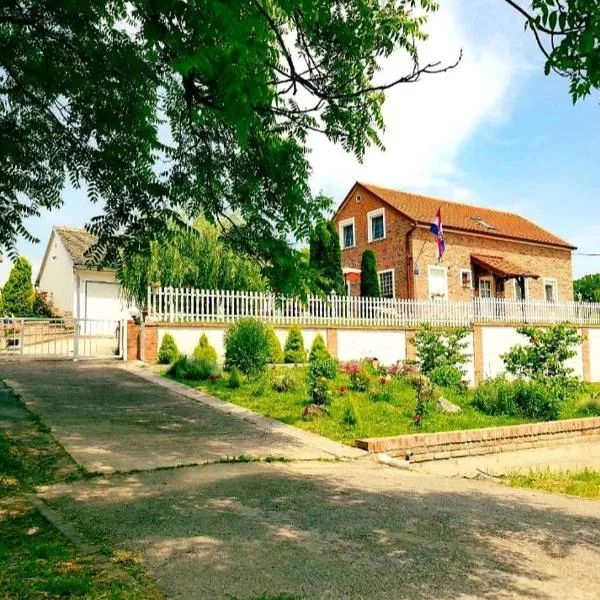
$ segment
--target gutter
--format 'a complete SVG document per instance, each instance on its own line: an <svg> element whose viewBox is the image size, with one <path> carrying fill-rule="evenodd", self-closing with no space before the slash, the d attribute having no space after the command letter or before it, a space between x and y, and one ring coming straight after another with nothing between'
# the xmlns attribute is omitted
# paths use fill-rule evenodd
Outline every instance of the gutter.
<svg viewBox="0 0 600 600"><path fill-rule="evenodd" d="M414 297L414 270L412 248L412 236L418 225L415 220L411 228L408 232L407 231L405 244L406 260L407 284L407 297L413 299Z"/></svg>

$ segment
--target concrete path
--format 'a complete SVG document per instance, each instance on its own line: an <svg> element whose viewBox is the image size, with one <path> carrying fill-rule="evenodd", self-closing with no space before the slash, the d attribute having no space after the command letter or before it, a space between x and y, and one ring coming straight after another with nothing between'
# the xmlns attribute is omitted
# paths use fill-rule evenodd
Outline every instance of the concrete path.
<svg viewBox="0 0 600 600"><path fill-rule="evenodd" d="M138 553L144 565L170 598L192 600L224 600L231 597L247 600L264 595L289 594L312 600L397 600L401 599L430 600L528 598L538 600L597 600L600 596L600 502L509 488L488 482L443 478L403 471L363 461L255 464L224 464L99 479L50 488L42 494L51 507L72 519L90 539Z"/></svg>
<svg viewBox="0 0 600 600"><path fill-rule="evenodd" d="M196 463L203 463L243 455L255 457L281 457L300 460L364 455L360 451L284 425L250 421L241 414L228 413L214 408L192 397L187 397L119 368L116 363L88 362L0 362L0 375L23 399L31 410L39 414L52 428L54 434L76 461L91 470L104 472L142 470Z"/></svg>

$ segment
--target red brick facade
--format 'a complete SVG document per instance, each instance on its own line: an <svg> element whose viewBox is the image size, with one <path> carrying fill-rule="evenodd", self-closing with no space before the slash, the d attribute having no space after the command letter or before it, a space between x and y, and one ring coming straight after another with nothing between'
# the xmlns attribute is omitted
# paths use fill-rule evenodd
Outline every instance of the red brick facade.
<svg viewBox="0 0 600 600"><path fill-rule="evenodd" d="M545 284L555 286L555 301L573 301L571 249L521 241L502 239L491 235L445 230L446 250L442 262L438 264L435 257L435 238L423 224L418 225L369 190L358 185L342 205L333 219L342 237L342 224L354 219L354 247L342 251L343 266L359 270L363 251L370 248L375 253L379 271L393 269L395 297L425 299L430 297L429 267L442 267L446 272L448 300L468 300L479 293L480 279L489 279L492 297L516 298L515 279L504 280L472 264L471 255L475 254L501 257L540 277L526 279L526 299L545 300ZM385 217L385 238L377 241L369 241L368 235L369 223L368 213L383 208ZM471 271L471 286L463 286L461 270ZM359 283L351 283L351 293L356 296L359 292Z"/></svg>

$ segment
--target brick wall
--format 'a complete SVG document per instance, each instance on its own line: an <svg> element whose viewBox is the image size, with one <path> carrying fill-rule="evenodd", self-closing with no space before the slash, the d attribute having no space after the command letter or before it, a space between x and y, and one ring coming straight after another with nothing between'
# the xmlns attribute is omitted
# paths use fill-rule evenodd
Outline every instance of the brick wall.
<svg viewBox="0 0 600 600"><path fill-rule="evenodd" d="M339 222L354 217L355 221L355 248L342 250L342 266L360 269L362 254L365 249L371 249L375 254L377 260L378 270L394 269L395 291L397 297L408 297L408 283L406 263L406 236L412 227L411 222L367 190L361 188L359 192L363 200L357 204L354 193L334 218L334 224L339 228ZM386 235L385 239L371 242L368 241L368 212L384 207ZM353 284L352 294L359 293L359 284Z"/></svg>
<svg viewBox="0 0 600 600"><path fill-rule="evenodd" d="M140 347L140 336L141 326L136 324L132 321L127 321L127 361L141 360Z"/></svg>
<svg viewBox="0 0 600 600"><path fill-rule="evenodd" d="M127 361L141 360L151 364L157 363L158 359L158 325L150 323L145 324L143 335L141 326L136 324L132 321L128 321L127 326Z"/></svg>
<svg viewBox="0 0 600 600"><path fill-rule="evenodd" d="M454 300L470 300L474 294L471 289L461 287L460 269L471 269L470 254L483 254L500 256L539 275L539 279L527 279L527 299L544 300L544 278L552 278L557 280L558 302L573 301L571 253L568 249L553 248L446 231L445 236L446 249L441 266L448 267L448 281L449 299ZM415 256L423 249L418 264L420 273L414 280L415 298L424 299L429 298L428 281L428 266L436 266L435 253L435 238L427 229L418 228L413 235L413 252ZM505 298L515 298L514 280L508 280L505 285ZM479 282L473 281L476 288ZM497 291L492 288L492 295Z"/></svg>
<svg viewBox="0 0 600 600"><path fill-rule="evenodd" d="M580 440L598 439L600 435L600 417L526 424L522 425L426 434L408 435L385 438L370 438L357 441L357 446L373 453L389 452L402 457L408 456L411 462L419 462L493 453L553 445Z"/></svg>

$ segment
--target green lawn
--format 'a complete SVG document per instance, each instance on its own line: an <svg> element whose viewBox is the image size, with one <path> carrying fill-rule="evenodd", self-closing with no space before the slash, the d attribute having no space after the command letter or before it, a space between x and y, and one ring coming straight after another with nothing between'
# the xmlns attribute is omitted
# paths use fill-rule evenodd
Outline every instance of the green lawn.
<svg viewBox="0 0 600 600"><path fill-rule="evenodd" d="M78 466L55 440L44 423L26 411L13 396L1 394L0 401L11 417L10 431L0 431L0 598L8 600L23 600L79 598L90 600L160 600L165 598L140 570L130 556L108 552L108 557L114 564L84 554L39 514L27 500L25 494L34 490L36 486L63 481L72 481L90 475ZM124 568L136 578L126 576Z"/></svg>
<svg viewBox="0 0 600 600"><path fill-rule="evenodd" d="M395 379L381 387L390 391L391 401L372 401L365 392L348 391L342 395L339 391L341 386L350 387L349 377L342 372L329 384L334 396L325 415L306 417L302 414L308 402L308 388L305 380L307 368L299 367L288 368L278 367L268 370L266 374L257 380L245 382L239 389L229 389L227 385L227 373L215 382L179 380L184 384L291 425L346 443L362 438L489 427L523 423L527 420L513 417L485 415L471 406L472 391L460 395L452 390L442 390L442 395L463 409L460 414L448 414L430 410L425 415L420 427L416 427L413 422L416 404L415 392L405 380ZM291 374L296 382L296 389L288 392L276 392L271 385L277 377L287 373ZM577 399L564 406L562 418L581 416L577 414L579 403L584 400ZM356 419L356 424L347 424L345 416L348 411L348 406L352 406ZM373 377L377 387L377 378Z"/></svg>
<svg viewBox="0 0 600 600"><path fill-rule="evenodd" d="M600 471L586 469L579 471L553 471L549 469L536 469L523 473L519 472L509 474L503 479L513 487L520 487L595 499L600 499Z"/></svg>

